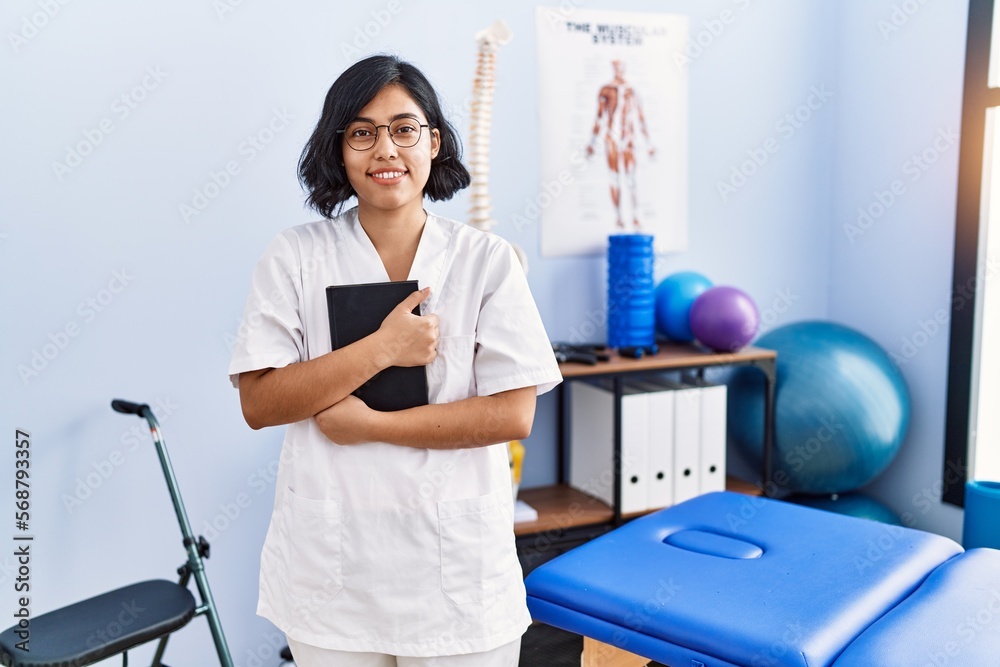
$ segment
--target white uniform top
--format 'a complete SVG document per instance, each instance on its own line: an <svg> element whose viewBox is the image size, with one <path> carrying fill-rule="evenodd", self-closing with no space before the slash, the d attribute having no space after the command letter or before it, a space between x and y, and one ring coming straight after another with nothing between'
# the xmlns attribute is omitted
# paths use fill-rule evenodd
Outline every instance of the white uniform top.
<svg viewBox="0 0 1000 667"><path fill-rule="evenodd" d="M312 418L288 425L280 458L274 509L262 552L258 611L295 640L330 649L422 657L487 651L519 638L530 622L513 533L511 481L505 444L457 450L420 449L377 442L344 447L328 440ZM441 321L438 357L426 367L430 403L443 403L530 386L543 394L561 381L559 369L517 257L506 240L429 214L408 277L432 292L421 305L423 314L436 313ZM301 225L284 231L272 241L257 265L229 372L235 385L241 372L302 362L328 353L332 348L325 288L330 285L388 281L379 256L352 209L334 219Z"/></svg>

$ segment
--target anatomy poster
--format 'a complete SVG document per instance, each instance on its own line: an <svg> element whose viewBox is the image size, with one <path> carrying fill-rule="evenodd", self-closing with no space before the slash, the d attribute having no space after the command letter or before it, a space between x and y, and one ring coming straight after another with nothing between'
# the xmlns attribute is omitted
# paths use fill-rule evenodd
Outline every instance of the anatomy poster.
<svg viewBox="0 0 1000 667"><path fill-rule="evenodd" d="M653 234L657 252L681 251L687 248L687 72L682 55L687 43L688 17L678 15L538 7L536 11L539 79L541 181L535 210L541 221L542 254L549 256L605 253L609 234L634 232Z"/></svg>

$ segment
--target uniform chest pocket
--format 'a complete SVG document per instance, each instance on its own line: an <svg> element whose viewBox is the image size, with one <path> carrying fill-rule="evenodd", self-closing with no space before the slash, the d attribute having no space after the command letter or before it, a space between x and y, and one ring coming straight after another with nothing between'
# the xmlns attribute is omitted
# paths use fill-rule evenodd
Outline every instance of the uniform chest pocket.
<svg viewBox="0 0 1000 667"><path fill-rule="evenodd" d="M454 602L461 605L485 602L503 593L520 577L513 535L512 509L497 493L485 496L438 502L438 512L441 552L441 586L444 593Z"/></svg>
<svg viewBox="0 0 1000 667"><path fill-rule="evenodd" d="M327 601L335 597L343 587L342 564L342 509L340 501L328 499L308 499L295 495L291 490L285 489L282 512L285 535L282 541L285 552L286 572L289 592L298 597Z"/></svg>
<svg viewBox="0 0 1000 667"><path fill-rule="evenodd" d="M473 366L475 355L475 334L468 335L443 336L438 339L438 356L427 367L429 401L433 404L454 402L476 395L475 376Z"/></svg>

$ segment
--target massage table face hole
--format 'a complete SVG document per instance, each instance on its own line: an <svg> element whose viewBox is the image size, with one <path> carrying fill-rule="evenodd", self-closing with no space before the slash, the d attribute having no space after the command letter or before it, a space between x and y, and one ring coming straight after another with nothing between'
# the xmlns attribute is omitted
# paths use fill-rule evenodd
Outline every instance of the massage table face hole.
<svg viewBox="0 0 1000 667"><path fill-rule="evenodd" d="M685 529L670 534L663 539L663 543L684 550L706 555L732 559L758 559L764 554L764 550L758 545L739 538L701 529Z"/></svg>

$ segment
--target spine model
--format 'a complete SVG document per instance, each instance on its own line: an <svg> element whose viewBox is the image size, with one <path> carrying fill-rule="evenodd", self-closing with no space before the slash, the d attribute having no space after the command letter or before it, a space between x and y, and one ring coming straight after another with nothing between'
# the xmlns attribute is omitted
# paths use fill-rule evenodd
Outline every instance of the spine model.
<svg viewBox="0 0 1000 667"><path fill-rule="evenodd" d="M468 224L482 231L489 232L496 223L491 216L491 208L488 188L490 135L493 95L495 87L495 57L499 47L509 42L512 35L505 22L499 20L491 26L477 33L476 37L479 47L471 110L470 147L471 151L470 164L472 173L471 192L471 206L469 214Z"/></svg>

